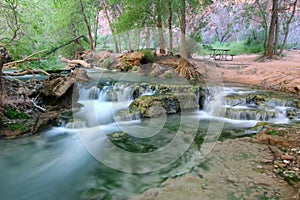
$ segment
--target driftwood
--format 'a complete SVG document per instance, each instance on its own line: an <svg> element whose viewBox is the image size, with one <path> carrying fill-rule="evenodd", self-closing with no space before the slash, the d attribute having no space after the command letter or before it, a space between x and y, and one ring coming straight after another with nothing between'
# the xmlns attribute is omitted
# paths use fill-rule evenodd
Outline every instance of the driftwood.
<svg viewBox="0 0 300 200"><path fill-rule="evenodd" d="M40 60L40 53L47 51L48 50L41 50L43 51L39 51L28 56L21 60L13 61L14 62L9 62L3 65L3 67L10 68L14 67L18 64L26 62L35 61ZM38 55L38 58L31 58L36 55L37 55Z"/></svg>
<svg viewBox="0 0 300 200"><path fill-rule="evenodd" d="M70 60L66 58L62 57L60 58L61 62L69 64L69 66L73 68L74 67L76 66L74 65L79 65L83 66L83 67L88 69L92 68L91 64L90 64L83 60Z"/></svg>
<svg viewBox="0 0 300 200"><path fill-rule="evenodd" d="M3 73L7 76L23 76L29 74L39 74L41 73L47 76L49 76L51 75L47 72L41 69L35 70L29 69L29 68L25 70L20 72L8 73Z"/></svg>
<svg viewBox="0 0 300 200"><path fill-rule="evenodd" d="M31 101L34 106L35 107L39 110L43 112L47 112L48 111L44 108L40 106L39 107L33 99L32 101Z"/></svg>

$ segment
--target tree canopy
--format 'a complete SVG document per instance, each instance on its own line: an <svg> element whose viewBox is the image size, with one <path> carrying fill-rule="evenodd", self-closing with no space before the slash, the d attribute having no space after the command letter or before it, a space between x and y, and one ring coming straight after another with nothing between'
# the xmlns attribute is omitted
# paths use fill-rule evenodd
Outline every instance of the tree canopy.
<svg viewBox="0 0 300 200"><path fill-rule="evenodd" d="M43 54L49 58L53 55L61 54L73 58L75 50L85 50L92 51L101 49L102 44L107 42L107 36L102 33L110 33L114 46L113 50L119 52L123 49L132 50L130 49L151 48L149 43L151 35L155 34L157 38L153 47L158 47L163 54L165 50L172 51L177 48L181 48L181 54L185 57L186 36L192 38L198 42L209 44L217 42L222 43L230 41L246 41L250 45L256 43L264 47L263 54L268 57L282 53L287 44L299 46L299 36L290 33L299 33L299 2L295 0L245 0L241 1L211 0L202 1L192 0L156 0L152 1L146 0L49 0L42 1L36 0L1 0L0 5L0 44L8 49L15 59L19 59L34 52L46 50ZM181 46L177 47L178 42ZM152 28L152 32L148 28Z"/></svg>

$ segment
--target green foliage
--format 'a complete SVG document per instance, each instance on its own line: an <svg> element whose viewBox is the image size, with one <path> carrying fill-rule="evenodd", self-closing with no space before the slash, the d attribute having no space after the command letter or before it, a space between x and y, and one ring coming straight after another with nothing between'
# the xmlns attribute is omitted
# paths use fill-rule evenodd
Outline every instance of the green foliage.
<svg viewBox="0 0 300 200"><path fill-rule="evenodd" d="M8 124L7 126L8 130L13 131L18 130L22 132L26 129L25 128L23 124Z"/></svg>
<svg viewBox="0 0 300 200"><path fill-rule="evenodd" d="M70 0L47 0L43 1L35 0L28 0L16 1L4 0L0 5L0 28L1 32L0 39L0 43L5 45L15 60L18 60L41 50L48 50L40 55L44 59L49 59L49 56L45 57L46 53L61 46L63 48L59 48L50 55L50 60L37 63L33 62L24 64L20 68L27 68L27 67L48 69L49 68L58 68L56 60L51 59L59 54L69 58L74 57L74 52L78 49L83 49L89 47L85 39L80 39L68 45L64 45L81 35L87 35L86 26L83 19L83 15L80 8L79 0L72 1ZM83 0L85 14L89 21L93 24L94 17L100 1Z"/></svg>
<svg viewBox="0 0 300 200"><path fill-rule="evenodd" d="M168 79L172 79L173 77L172 73L166 73L165 75L164 73L164 78Z"/></svg>
<svg viewBox="0 0 300 200"><path fill-rule="evenodd" d="M144 49L143 51L142 49L142 52L147 60L151 63L155 62L154 61L154 55L149 51Z"/></svg>
<svg viewBox="0 0 300 200"><path fill-rule="evenodd" d="M267 130L266 132L268 135L275 136L279 134L280 133L276 130Z"/></svg>
<svg viewBox="0 0 300 200"><path fill-rule="evenodd" d="M252 44L247 44L247 41L239 41L235 42L231 42L221 43L217 42L211 45L212 47L217 48L226 48L230 49L229 55L230 54L237 55L244 54L259 53L263 52L263 45L262 43Z"/></svg>
<svg viewBox="0 0 300 200"><path fill-rule="evenodd" d="M10 119L28 119L28 117L25 113L21 112L11 109L7 109L5 112L5 116Z"/></svg>

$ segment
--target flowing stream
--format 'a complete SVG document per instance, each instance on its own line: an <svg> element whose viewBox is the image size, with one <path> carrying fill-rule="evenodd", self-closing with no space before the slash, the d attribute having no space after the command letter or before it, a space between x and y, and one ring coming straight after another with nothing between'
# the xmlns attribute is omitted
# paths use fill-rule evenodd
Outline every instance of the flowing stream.
<svg viewBox="0 0 300 200"><path fill-rule="evenodd" d="M94 86L80 86L80 92L79 103L84 106L74 114L74 120L63 123L61 127L54 127L35 136L9 140L0 140L0 199L6 200L71 199L126 199L133 194L140 193L151 187L156 187L169 177L173 177L190 172L192 167L201 161L201 156L200 152L201 144L192 141L195 135L204 135L209 132L211 123L215 123L222 127L222 133L214 136L208 140L217 139L229 133L235 136L253 134L258 130L250 129L261 121L277 124L287 124L298 123L300 118L299 110L294 106L294 99L281 98L271 98L258 105L254 98L248 97L266 93L266 92L242 88L225 88L215 91L211 90L207 95L204 110L194 110L161 117L156 120L146 119L141 119L136 115L122 115L120 111L126 112L133 99L133 87L137 86L130 83L119 83L112 85L108 84L101 88ZM182 149L183 153L178 154L170 152L162 153L159 158L150 157L147 162L137 156L131 159L124 156L116 147L135 153L152 153L167 145L176 138L177 134L189 135L175 145L187 147ZM145 84L140 95L154 95L156 90ZM215 111L219 108L224 108L224 113ZM159 160L167 161L160 167ZM123 132L130 133L129 135L122 135ZM189 137L190 132L196 133ZM135 171L148 173L134 173ZM201 142L206 141L205 137ZM176 159L171 158L174 155Z"/></svg>

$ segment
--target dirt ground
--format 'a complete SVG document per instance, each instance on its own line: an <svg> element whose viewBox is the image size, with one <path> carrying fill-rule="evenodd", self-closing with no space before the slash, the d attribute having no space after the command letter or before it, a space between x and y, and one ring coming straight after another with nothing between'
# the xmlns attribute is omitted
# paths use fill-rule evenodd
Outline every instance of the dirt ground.
<svg viewBox="0 0 300 200"><path fill-rule="evenodd" d="M234 56L233 61L216 61L216 70L221 77L224 83L241 84L252 86L262 87L263 88L292 93L300 96L300 50L292 50L290 51L286 51L283 57L271 60L258 61L259 55L252 54L250 55L242 55Z"/></svg>

